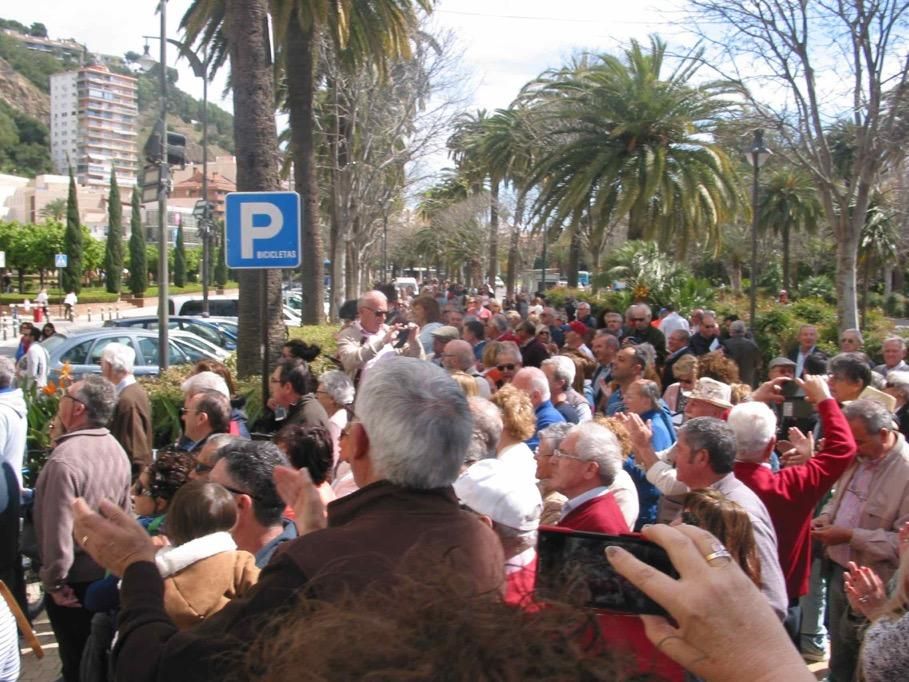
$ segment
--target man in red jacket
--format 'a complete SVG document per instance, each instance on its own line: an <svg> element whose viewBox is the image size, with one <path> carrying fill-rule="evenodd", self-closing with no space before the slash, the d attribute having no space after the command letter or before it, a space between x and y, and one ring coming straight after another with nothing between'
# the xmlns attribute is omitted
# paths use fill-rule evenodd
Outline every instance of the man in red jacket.
<svg viewBox="0 0 909 682"><path fill-rule="evenodd" d="M807 374L804 380L797 379L807 398L817 408L823 427L823 449L802 465L785 467L775 474L767 463L776 444L776 416L764 403L756 402L741 403L732 409L727 422L736 433L737 452L734 472L736 477L752 489L766 506L777 534L779 561L785 577L789 607L785 625L797 644L800 618L799 597L807 593L811 564L811 548L810 525L816 505L849 466L855 456L856 446L848 424L835 400L831 396L825 377ZM806 437L796 429L790 429L790 439L797 448L813 451L813 439L810 434Z"/></svg>
<svg viewBox="0 0 909 682"><path fill-rule="evenodd" d="M571 429L551 458L552 473L551 486L567 497L558 525L578 530L611 534L629 533L629 528L613 495L609 489L622 465L621 448L615 435L606 427L591 422L587 422Z"/></svg>

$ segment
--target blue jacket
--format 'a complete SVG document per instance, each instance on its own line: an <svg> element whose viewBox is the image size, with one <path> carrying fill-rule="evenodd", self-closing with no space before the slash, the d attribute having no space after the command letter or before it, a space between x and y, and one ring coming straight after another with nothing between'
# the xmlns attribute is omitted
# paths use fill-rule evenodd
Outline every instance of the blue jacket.
<svg viewBox="0 0 909 682"><path fill-rule="evenodd" d="M638 531L645 524L656 523L660 495L660 491L646 479L646 474L635 463L633 453L623 462L623 468L632 478L637 489L639 501L639 513L634 530ZM655 451L665 450L673 445L677 439L667 408L663 407L659 410L652 410L641 415L641 419L646 423L650 419L653 432L652 439L652 446Z"/></svg>
<svg viewBox="0 0 909 682"><path fill-rule="evenodd" d="M539 444L539 432L552 424L565 422L565 418L555 408L549 400L539 404L536 409L536 431L532 437L525 442L531 450L535 450Z"/></svg>

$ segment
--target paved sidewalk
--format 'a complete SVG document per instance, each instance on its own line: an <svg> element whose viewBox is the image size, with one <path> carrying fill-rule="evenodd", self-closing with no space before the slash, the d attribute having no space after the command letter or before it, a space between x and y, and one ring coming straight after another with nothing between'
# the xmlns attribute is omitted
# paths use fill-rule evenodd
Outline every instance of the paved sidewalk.
<svg viewBox="0 0 909 682"><path fill-rule="evenodd" d="M52 682L60 678L60 662L56 642L45 612L42 612L34 624L34 629L42 646L44 653L44 657L38 660L30 648L24 648L20 649L21 657L21 667L20 682Z"/></svg>

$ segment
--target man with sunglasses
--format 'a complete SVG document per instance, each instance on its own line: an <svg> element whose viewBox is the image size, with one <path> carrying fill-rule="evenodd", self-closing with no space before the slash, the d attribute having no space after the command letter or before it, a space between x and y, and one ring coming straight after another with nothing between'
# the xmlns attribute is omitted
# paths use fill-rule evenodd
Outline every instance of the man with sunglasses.
<svg viewBox="0 0 909 682"><path fill-rule="evenodd" d="M364 294L358 301L358 320L342 330L337 336L338 350L338 357L344 369L356 385L362 380L364 373L384 355L403 355L424 359L423 349L418 339L419 328L412 324L397 324L390 326L385 323L389 310L387 298L381 291L373 290Z"/></svg>
<svg viewBox="0 0 909 682"><path fill-rule="evenodd" d="M65 391L58 405L57 418L65 432L56 439L56 446L40 474L36 485L34 517L41 563L40 575L47 596L46 608L59 648L63 679L78 680L82 652L90 632L92 613L82 606L88 585L104 576L104 570L74 541L72 503L78 497L95 506L106 499L127 513L130 509L131 464L126 452L105 426L112 417L117 401L114 384L100 376L88 375Z"/></svg>

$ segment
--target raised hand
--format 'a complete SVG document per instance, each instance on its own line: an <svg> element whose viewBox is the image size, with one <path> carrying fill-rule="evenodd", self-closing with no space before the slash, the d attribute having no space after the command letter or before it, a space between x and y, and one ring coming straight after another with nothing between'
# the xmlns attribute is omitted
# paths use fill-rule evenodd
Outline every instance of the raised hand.
<svg viewBox="0 0 909 682"><path fill-rule="evenodd" d="M327 526L326 511L317 487L313 483L309 473L305 467L299 470L284 466L276 466L273 475L278 493L285 503L293 508L298 537Z"/></svg>

